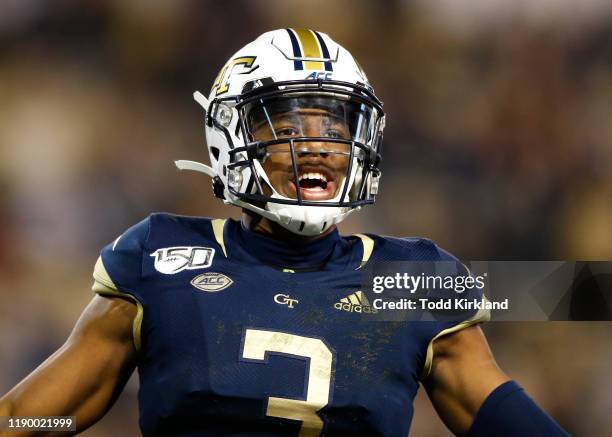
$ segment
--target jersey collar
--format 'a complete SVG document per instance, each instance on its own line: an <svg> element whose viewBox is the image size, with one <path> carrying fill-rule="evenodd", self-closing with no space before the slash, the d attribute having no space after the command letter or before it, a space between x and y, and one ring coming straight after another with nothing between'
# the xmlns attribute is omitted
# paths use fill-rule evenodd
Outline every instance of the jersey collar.
<svg viewBox="0 0 612 437"><path fill-rule="evenodd" d="M303 244L289 243L281 240L277 240L247 229L241 223L232 220L236 240L244 250L264 264L283 270L301 271L320 270L332 259L342 254L342 239L337 229L322 237Z"/></svg>

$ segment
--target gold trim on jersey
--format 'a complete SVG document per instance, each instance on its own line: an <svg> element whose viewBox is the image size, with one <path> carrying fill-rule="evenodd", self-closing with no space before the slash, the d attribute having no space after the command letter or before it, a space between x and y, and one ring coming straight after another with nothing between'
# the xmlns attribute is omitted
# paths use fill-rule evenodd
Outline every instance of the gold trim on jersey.
<svg viewBox="0 0 612 437"><path fill-rule="evenodd" d="M361 239L363 246L363 252L362 259L359 266L354 270L358 270L365 266L370 258L374 248L374 240L368 236L364 234L355 234L353 235Z"/></svg>
<svg viewBox="0 0 612 437"><path fill-rule="evenodd" d="M433 363L433 344L435 340L441 337L461 330L481 322L485 322L490 320L490 311L485 309L480 309L473 317L458 324L441 331L431 339L427 347L426 358L420 377L421 381L425 380L430 374Z"/></svg>
<svg viewBox="0 0 612 437"><path fill-rule="evenodd" d="M144 310L140 301L135 297L118 289L109 275L100 256L98 259L95 265L93 274L94 282L92 289L95 293L104 296L119 297L128 299L135 303L137 307L137 313L133 321L132 328L133 342L136 350L140 352L141 346L141 327L144 314Z"/></svg>
<svg viewBox="0 0 612 437"><path fill-rule="evenodd" d="M215 239L221 248L226 258L227 258L227 254L226 247L224 241L224 227L227 220L225 219L213 219L211 222Z"/></svg>

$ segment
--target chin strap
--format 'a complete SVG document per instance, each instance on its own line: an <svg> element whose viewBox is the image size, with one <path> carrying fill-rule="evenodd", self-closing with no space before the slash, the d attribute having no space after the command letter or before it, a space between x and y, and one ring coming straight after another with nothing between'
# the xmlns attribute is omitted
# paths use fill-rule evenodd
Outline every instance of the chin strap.
<svg viewBox="0 0 612 437"><path fill-rule="evenodd" d="M211 177L211 178L215 178L217 175L214 169L209 166L199 162L188 160L178 160L174 162L176 166L179 170L189 170L203 173Z"/></svg>
<svg viewBox="0 0 612 437"><path fill-rule="evenodd" d="M210 104L209 100L199 91L195 91L193 95L194 100L201 105L205 112L209 112L208 111Z"/></svg>
<svg viewBox="0 0 612 437"><path fill-rule="evenodd" d="M189 170L203 173L209 176L214 179L217 175L216 171L211 167L202 163L194 161L188 160L178 160L174 162L176 166L179 170ZM209 100L199 91L195 91L193 95L194 100L203 108L205 112L209 112L208 111L210 104Z"/></svg>

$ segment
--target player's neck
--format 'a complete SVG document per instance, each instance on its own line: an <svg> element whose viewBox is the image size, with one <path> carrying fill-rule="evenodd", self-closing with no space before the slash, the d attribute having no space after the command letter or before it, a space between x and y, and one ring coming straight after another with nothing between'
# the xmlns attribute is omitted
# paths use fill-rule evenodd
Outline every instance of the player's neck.
<svg viewBox="0 0 612 437"><path fill-rule="evenodd" d="M249 230L258 233L267 237L282 241L287 243L304 244L308 243L323 237L334 231L336 227L335 225L330 228L320 235L310 236L298 235L288 230L277 223L248 210L243 210L242 217L241 219L244 227Z"/></svg>

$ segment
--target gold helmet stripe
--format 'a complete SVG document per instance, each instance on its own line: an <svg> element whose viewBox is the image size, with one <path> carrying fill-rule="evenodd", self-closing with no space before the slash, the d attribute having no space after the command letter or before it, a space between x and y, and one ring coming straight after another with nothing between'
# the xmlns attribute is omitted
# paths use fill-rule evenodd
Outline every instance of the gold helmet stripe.
<svg viewBox="0 0 612 437"><path fill-rule="evenodd" d="M322 52L316 37L313 31L309 29L292 29L298 38L302 50L302 54L304 58L322 59L323 57ZM304 61L304 66L306 70L323 70L324 66L323 62L317 61Z"/></svg>

